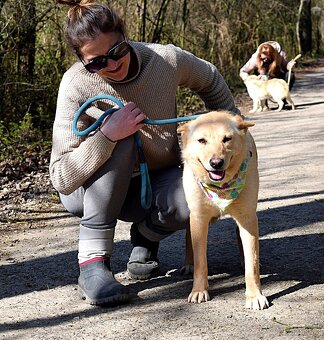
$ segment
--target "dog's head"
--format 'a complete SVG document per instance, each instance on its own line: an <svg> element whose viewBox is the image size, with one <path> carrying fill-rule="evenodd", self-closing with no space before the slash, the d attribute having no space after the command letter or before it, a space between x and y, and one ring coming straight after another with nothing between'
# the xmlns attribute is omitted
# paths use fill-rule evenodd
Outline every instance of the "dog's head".
<svg viewBox="0 0 324 340"><path fill-rule="evenodd" d="M254 75L250 75L246 77L244 81L245 85L247 83L253 82L252 81L254 82L257 81L261 81L259 77L260 76Z"/></svg>
<svg viewBox="0 0 324 340"><path fill-rule="evenodd" d="M190 167L196 177L200 180L206 183L219 184L226 182L236 174L242 162L246 156L247 149L246 140L247 129L255 124L246 121L240 116L223 111L219 112L214 111L201 115L195 120L178 127L178 131L181 135L182 143L182 155L184 163Z"/></svg>

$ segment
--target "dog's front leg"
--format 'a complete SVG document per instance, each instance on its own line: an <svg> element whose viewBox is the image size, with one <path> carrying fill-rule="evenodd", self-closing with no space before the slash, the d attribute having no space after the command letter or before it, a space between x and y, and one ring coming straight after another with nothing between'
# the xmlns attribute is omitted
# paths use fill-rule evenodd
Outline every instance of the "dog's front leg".
<svg viewBox="0 0 324 340"><path fill-rule="evenodd" d="M250 309L264 309L269 307L269 304L266 298L261 291L260 275L259 270L259 250L258 227L258 221L255 212L249 216L244 215L236 216L235 218L240 230L240 234L242 241L244 254L245 270L246 296L246 307Z"/></svg>
<svg viewBox="0 0 324 340"><path fill-rule="evenodd" d="M261 111L268 111L269 109L268 104L266 99L262 100L261 101Z"/></svg>
<svg viewBox="0 0 324 340"><path fill-rule="evenodd" d="M260 99L258 99L257 104L257 108L256 112L261 112L262 110L262 100Z"/></svg>
<svg viewBox="0 0 324 340"><path fill-rule="evenodd" d="M252 110L249 111L249 113L256 113L259 107L259 100L254 98L252 98L253 102L253 106Z"/></svg>
<svg viewBox="0 0 324 340"><path fill-rule="evenodd" d="M191 215L190 218L190 228L193 251L194 259L194 278L192 291L188 297L188 302L197 303L206 302L210 299L208 291L208 279L207 256L207 248L208 226L208 222L204 223L203 218L198 218Z"/></svg>

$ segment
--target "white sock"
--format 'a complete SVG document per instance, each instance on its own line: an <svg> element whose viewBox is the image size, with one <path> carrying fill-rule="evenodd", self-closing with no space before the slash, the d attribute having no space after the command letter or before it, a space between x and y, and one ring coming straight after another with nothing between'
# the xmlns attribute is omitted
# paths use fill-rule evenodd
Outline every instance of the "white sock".
<svg viewBox="0 0 324 340"><path fill-rule="evenodd" d="M112 253L115 228L102 230L90 228L80 225L79 242L79 247L78 258L79 264L97 257L105 257L110 258Z"/></svg>

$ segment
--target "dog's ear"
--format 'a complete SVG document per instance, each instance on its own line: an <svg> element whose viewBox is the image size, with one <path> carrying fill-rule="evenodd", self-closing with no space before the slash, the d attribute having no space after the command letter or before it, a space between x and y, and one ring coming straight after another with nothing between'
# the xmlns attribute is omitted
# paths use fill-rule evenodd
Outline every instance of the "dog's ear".
<svg viewBox="0 0 324 340"><path fill-rule="evenodd" d="M180 134L181 134L181 136L186 133L189 129L189 123L187 123L180 125L177 129L177 133Z"/></svg>
<svg viewBox="0 0 324 340"><path fill-rule="evenodd" d="M186 137L189 130L190 122L188 122L186 123L181 125L177 128L177 132L179 136L180 134L181 142L184 144L185 143L187 138Z"/></svg>
<svg viewBox="0 0 324 340"><path fill-rule="evenodd" d="M235 115L233 119L235 120L238 125L238 129L240 130L244 130L246 131L249 127L253 127L255 124L251 122L245 121L243 117L239 115Z"/></svg>

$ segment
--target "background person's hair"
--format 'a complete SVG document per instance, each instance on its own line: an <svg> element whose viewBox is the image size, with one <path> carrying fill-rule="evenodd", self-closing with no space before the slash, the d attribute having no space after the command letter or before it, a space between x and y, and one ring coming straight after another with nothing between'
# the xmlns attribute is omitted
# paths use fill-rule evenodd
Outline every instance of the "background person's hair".
<svg viewBox="0 0 324 340"><path fill-rule="evenodd" d="M65 28L65 34L68 45L76 54L80 55L80 48L86 43L96 38L100 33L119 32L125 36L125 26L123 21L115 11L106 5L95 2L92 0L71 1L57 0L57 3L69 6Z"/></svg>
<svg viewBox="0 0 324 340"><path fill-rule="evenodd" d="M270 44L265 43L260 46L259 51L257 56L258 70L258 71L261 75L261 70L266 70L268 74L271 78L275 78L280 76L280 57L278 51ZM265 55L269 61L270 60L272 61L268 64L263 62L261 58L261 54Z"/></svg>

